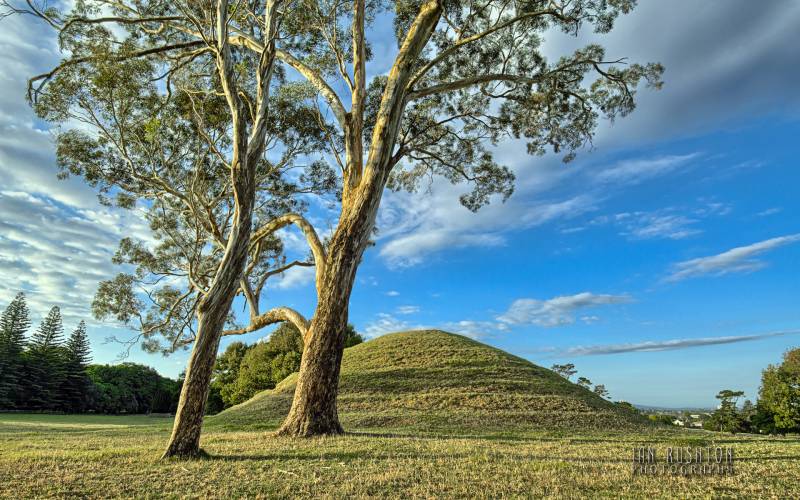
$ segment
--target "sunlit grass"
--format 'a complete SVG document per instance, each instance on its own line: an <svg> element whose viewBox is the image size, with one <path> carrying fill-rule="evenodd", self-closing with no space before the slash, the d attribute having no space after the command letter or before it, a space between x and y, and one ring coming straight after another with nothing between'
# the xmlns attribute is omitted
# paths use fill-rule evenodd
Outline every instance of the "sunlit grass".
<svg viewBox="0 0 800 500"><path fill-rule="evenodd" d="M170 434L171 418L0 414L0 496L15 498L56 497L122 497L267 498L324 497L477 498L483 497L626 498L749 497L800 498L800 439L727 435L655 426L546 370L522 359L459 336L434 331L385 336L347 350L343 361L339 411L348 435L333 438L301 439L274 438L271 434L289 409L295 381L294 376L247 402L207 420L201 446L211 457L196 461L158 460ZM634 446L651 445L663 450L668 446L734 446L737 475L708 477L634 476L631 471Z"/></svg>
<svg viewBox="0 0 800 500"><path fill-rule="evenodd" d="M169 422L145 417L84 417L37 415L0 415L0 495L14 498L87 496L92 497L216 497L261 496L267 497L328 496L480 497L493 496L613 497L704 497L733 496L795 498L800 494L800 440L665 430L613 432L577 430L573 433L528 432L512 437L387 435L373 429L335 438L299 439L273 438L269 432L211 430L204 435L203 447L212 458L195 461L163 461L157 460L169 434ZM729 477L634 477L630 471L633 446L645 443L660 447L679 446L734 445L737 474Z"/></svg>

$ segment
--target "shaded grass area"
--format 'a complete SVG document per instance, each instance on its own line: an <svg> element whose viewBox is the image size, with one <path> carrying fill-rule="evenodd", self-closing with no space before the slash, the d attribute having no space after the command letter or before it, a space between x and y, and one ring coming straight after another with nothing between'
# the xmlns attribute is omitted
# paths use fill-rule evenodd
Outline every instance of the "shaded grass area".
<svg viewBox="0 0 800 500"><path fill-rule="evenodd" d="M345 428L402 429L425 433L505 433L546 429L602 429L639 428L647 424L642 418L553 373L526 360L462 336L434 330L425 330L386 335L346 350L343 360L338 405L340 417ZM297 377L291 375L273 390L267 391L208 420L209 426L229 429L267 429L278 425L289 411Z"/></svg>
<svg viewBox="0 0 800 500"><path fill-rule="evenodd" d="M0 496L11 498L61 497L281 497L451 497L546 496L562 498L719 497L754 497L797 498L800 493L800 439L783 439L658 429L617 431L587 430L544 432L520 432L512 436L490 435L450 435L428 436L410 432L363 429L337 438L293 439L275 438L265 431L228 431L217 428L204 433L203 446L211 458L192 461L158 461L169 434L169 421L144 417L90 417L0 414ZM633 447L647 443L661 450L667 446L733 445L736 456L736 475L728 477L660 477L632 476L630 468Z"/></svg>

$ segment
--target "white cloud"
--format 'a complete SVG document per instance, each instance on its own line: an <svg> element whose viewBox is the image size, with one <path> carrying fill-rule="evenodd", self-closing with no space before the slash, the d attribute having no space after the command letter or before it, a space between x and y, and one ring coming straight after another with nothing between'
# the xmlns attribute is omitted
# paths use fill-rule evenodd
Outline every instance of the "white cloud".
<svg viewBox="0 0 800 500"><path fill-rule="evenodd" d="M372 338L388 334L412 329L407 321L401 320L390 314L384 313L379 313L376 319L370 323L368 323L364 329L364 333L368 338ZM421 329L424 327L417 327L413 329Z"/></svg>
<svg viewBox="0 0 800 500"><path fill-rule="evenodd" d="M639 225L630 227L629 232L630 236L637 239L653 239L657 238L678 239L683 239L701 233L700 229L690 227L698 221L679 215L661 215L647 214L639 219Z"/></svg>
<svg viewBox="0 0 800 500"><path fill-rule="evenodd" d="M792 330L788 331L774 332L750 335L687 339L678 339L662 341L647 341L636 343L617 344L586 346L578 346L567 349L560 355L567 356L577 356L600 355L616 354L632 352L655 352L713 345L717 345L759 340L772 337L800 334L800 330Z"/></svg>
<svg viewBox="0 0 800 500"><path fill-rule="evenodd" d="M782 212L783 209L778 207L773 207L760 212L756 214L756 216L761 217L765 217L773 215L775 215Z"/></svg>
<svg viewBox="0 0 800 500"><path fill-rule="evenodd" d="M503 332L508 331L509 327L505 323L486 321L460 320L462 321L449 322L443 323L440 327L442 330L467 336L476 339L485 338L499 332Z"/></svg>
<svg viewBox="0 0 800 500"><path fill-rule="evenodd" d="M81 319L91 322L90 306L99 281L109 278L120 271L110 262L119 240L125 236L149 240L150 234L146 224L137 212L112 209L99 205L95 192L78 178L57 181L53 137L44 130L25 100L26 79L56 64L60 58L55 37L44 24L22 16L12 16L3 20L0 32L0 101L0 177L2 181L0 202L0 307L4 307L18 291L25 291L35 322L55 304L61 307L67 330Z"/></svg>
<svg viewBox="0 0 800 500"><path fill-rule="evenodd" d="M704 3L700 8L694 0L673 0L669 2L640 2L632 14L619 19L611 33L598 35L587 31L578 39L561 34L548 34L546 45L551 59L588 43L601 43L609 57L626 57L635 62L659 61L666 67L664 89L658 92L642 91L637 94L637 109L633 114L608 126L602 126L595 142L599 147L628 147L632 144L692 135L772 113L786 116L797 112L800 107L800 98L795 88L800 75L800 66L785 64L794 57L800 41L800 2L783 2L780 8L765 8L763 3L746 0L730 0L721 6ZM665 25L676 29L663 30Z"/></svg>
<svg viewBox="0 0 800 500"><path fill-rule="evenodd" d="M280 275L273 281L268 281L268 286L272 286L278 289L286 290L287 289L299 288L314 282L316 274L315 267L301 266L294 266Z"/></svg>
<svg viewBox="0 0 800 500"><path fill-rule="evenodd" d="M456 230L439 229L420 232L415 232L395 239L383 246L380 253L392 266L409 266L421 263L427 255L441 249L447 248L451 249L467 247L485 247L500 246L505 243L505 239L497 234L459 234Z"/></svg>
<svg viewBox="0 0 800 500"><path fill-rule="evenodd" d="M575 323L575 312L587 308L605 305L622 304L632 302L632 297L625 295L594 294L589 291L569 296L560 296L547 300L541 300L525 298L515 300L506 312L497 317L498 321L513 325L523 325L530 324L545 327L554 327Z"/></svg>
<svg viewBox="0 0 800 500"><path fill-rule="evenodd" d="M691 154L667 156L653 159L633 159L620 162L613 166L600 171L594 176L599 182L617 185L628 184L637 184L646 180L671 173L685 166L692 160L700 156L696 153Z"/></svg>
<svg viewBox="0 0 800 500"><path fill-rule="evenodd" d="M796 234L773 238L746 246L738 247L716 255L688 260L674 264L671 274L666 278L666 281L675 282L690 278L707 275L718 276L734 273L751 272L761 269L766 266L765 262L752 257L785 245L800 241L800 233Z"/></svg>
<svg viewBox="0 0 800 500"><path fill-rule="evenodd" d="M396 297L400 295L400 292L394 290L390 290L385 293L385 295L392 297Z"/></svg>
<svg viewBox="0 0 800 500"><path fill-rule="evenodd" d="M0 192L0 264L0 279L3 283L0 293L0 304L8 303L18 291L25 291L34 316L43 315L54 305L59 305L68 326L82 319L92 323L90 307L98 282L112 277L120 270L110 262L119 241L124 235L147 241L151 233L136 213L97 207L91 210L61 205L46 197L14 191Z"/></svg>
<svg viewBox="0 0 800 500"><path fill-rule="evenodd" d="M699 221L683 215L672 213L668 210L652 212L628 212L618 213L610 216L606 215L597 217L592 221L593 225L613 224L622 228L621 234L635 240L656 239L683 239L703 232L694 226Z"/></svg>
<svg viewBox="0 0 800 500"><path fill-rule="evenodd" d="M703 205L692 208L669 207L653 211L622 212L611 215L603 215L595 217L591 222L592 225L614 225L621 228L621 234L633 240L666 239L679 240L694 236L703 232L697 225L704 219L714 216L723 216L731 213L732 207L728 204L700 199Z"/></svg>
<svg viewBox="0 0 800 500"><path fill-rule="evenodd" d="M506 233L536 227L558 219L575 217L594 209L595 199L590 195L579 195L562 199L543 201L536 196L536 191L550 185L548 180L536 179L539 174L529 174L533 178L518 187L516 194L504 204L497 201L483 208L477 213L472 213L458 203L459 194L470 188L466 186L453 186L442 180L436 182L429 193L387 193L381 208L378 221L380 246L379 255L392 267L414 266L424 262L433 254L441 250L471 247L494 247L506 245ZM558 173L550 172L544 176L559 177L569 172L565 170Z"/></svg>
<svg viewBox="0 0 800 500"><path fill-rule="evenodd" d="M415 324L399 318L392 314L384 313L378 313L374 320L366 325L364 332L367 337L372 338L392 333L413 330L437 329L474 338L483 338L499 332L509 331L509 326L503 322L463 320L440 323L435 326L420 324Z"/></svg>
<svg viewBox="0 0 800 500"><path fill-rule="evenodd" d="M420 311L420 307L415 305L403 305L405 306L400 306L396 308L396 314L408 315L417 313Z"/></svg>

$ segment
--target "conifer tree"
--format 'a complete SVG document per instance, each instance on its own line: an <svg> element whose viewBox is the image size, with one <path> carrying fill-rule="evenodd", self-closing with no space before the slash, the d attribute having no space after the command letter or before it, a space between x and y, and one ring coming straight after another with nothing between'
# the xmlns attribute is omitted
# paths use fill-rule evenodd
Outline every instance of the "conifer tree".
<svg viewBox="0 0 800 500"><path fill-rule="evenodd" d="M86 370L91 359L89 342L87 337L85 321L81 321L78 326L72 333L66 344L64 368L64 376L62 382L62 392L64 409L71 412L82 412L86 410L88 405L88 397L90 381Z"/></svg>
<svg viewBox="0 0 800 500"><path fill-rule="evenodd" d="M30 366L29 389L30 407L34 409L60 409L63 402L59 390L64 371L63 341L63 325L60 310L57 306L52 308L30 340L29 357Z"/></svg>
<svg viewBox="0 0 800 500"><path fill-rule="evenodd" d="M23 293L19 293L5 310L0 319L0 409L8 409L21 406L23 393L21 383L24 378L24 370L23 353L25 345L25 334L30 326L29 313Z"/></svg>

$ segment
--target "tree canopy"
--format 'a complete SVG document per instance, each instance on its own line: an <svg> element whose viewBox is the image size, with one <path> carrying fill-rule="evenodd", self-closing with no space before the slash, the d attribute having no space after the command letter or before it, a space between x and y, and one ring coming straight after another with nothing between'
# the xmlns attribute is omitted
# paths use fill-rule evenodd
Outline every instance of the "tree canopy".
<svg viewBox="0 0 800 500"><path fill-rule="evenodd" d="M765 427L776 432L784 433L800 431L800 348L795 348L784 353L782 364L769 366L763 371L759 395L758 408Z"/></svg>
<svg viewBox="0 0 800 500"><path fill-rule="evenodd" d="M294 0L190 2L181 0L82 0L68 13L39 9L33 1L10 10L35 15L57 30L66 58L55 68L30 80L30 96L40 117L60 124L58 159L63 172L82 176L120 206L145 210L157 241L155 245L124 240L115 261L136 268L101 285L94 308L98 317L114 317L137 328L147 349L167 352L195 342L169 454L195 455L198 451L200 422L219 334L243 334L280 321L290 321L302 332L305 345L293 407L281 431L295 435L341 432L335 401L350 298L358 265L370 241L384 188L413 191L435 177L472 185L459 201L473 212L494 199L506 200L514 190L514 173L494 159L493 146L506 139L522 139L530 154L558 153L568 162L591 141L599 120L625 116L633 110L638 86L660 87L663 68L657 63L640 64L607 55L596 43L550 60L542 52L545 35L558 30L574 35L585 29L607 34L619 16L631 12L636 0L498 0L478 1ZM267 277L292 264L284 262L275 232L293 223L306 235L316 273L317 308L311 320L284 306L260 312L260 293ZM302 214L301 193L331 194L341 203L339 221L325 245ZM366 70L372 56L368 34L387 18L393 21L397 50L388 72L384 61ZM249 326L232 326L230 309L233 293L243 294L250 308ZM92 134L70 126L77 121L89 125ZM321 161L309 160L325 147Z"/></svg>

